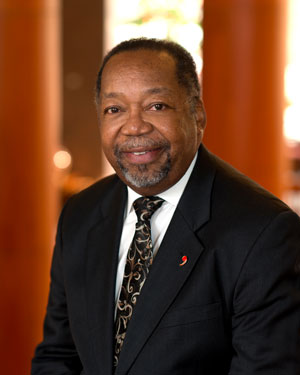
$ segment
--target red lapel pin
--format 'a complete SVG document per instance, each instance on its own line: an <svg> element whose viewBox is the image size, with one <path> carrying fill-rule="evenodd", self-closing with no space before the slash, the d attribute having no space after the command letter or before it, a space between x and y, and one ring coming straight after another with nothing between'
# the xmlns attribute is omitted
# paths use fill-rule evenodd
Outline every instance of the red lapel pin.
<svg viewBox="0 0 300 375"><path fill-rule="evenodd" d="M186 264L188 259L187 256L183 256L182 259L182 263L179 264L179 266L182 266Z"/></svg>

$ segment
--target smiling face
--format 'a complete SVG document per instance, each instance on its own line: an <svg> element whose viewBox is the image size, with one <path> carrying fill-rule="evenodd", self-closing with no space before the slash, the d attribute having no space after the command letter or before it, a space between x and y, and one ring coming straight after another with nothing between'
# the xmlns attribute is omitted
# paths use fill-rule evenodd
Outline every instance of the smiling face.
<svg viewBox="0 0 300 375"><path fill-rule="evenodd" d="M185 88L177 82L175 60L165 52L146 50L122 52L111 57L103 70L98 110L100 123L100 132L103 149L107 158L121 179L134 190L142 195L153 195L158 194L175 184L184 174L192 160L201 142L204 128L204 116L202 102L198 103L193 111Z"/></svg>

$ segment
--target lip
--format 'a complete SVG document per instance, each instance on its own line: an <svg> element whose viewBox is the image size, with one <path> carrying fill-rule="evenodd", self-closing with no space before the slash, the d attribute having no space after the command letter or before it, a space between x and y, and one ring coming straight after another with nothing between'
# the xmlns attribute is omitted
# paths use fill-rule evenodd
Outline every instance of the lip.
<svg viewBox="0 0 300 375"><path fill-rule="evenodd" d="M127 151L123 151L122 154L123 156L129 163L134 164L147 164L153 162L159 157L163 150L163 148L143 148L139 147L137 148L131 149Z"/></svg>

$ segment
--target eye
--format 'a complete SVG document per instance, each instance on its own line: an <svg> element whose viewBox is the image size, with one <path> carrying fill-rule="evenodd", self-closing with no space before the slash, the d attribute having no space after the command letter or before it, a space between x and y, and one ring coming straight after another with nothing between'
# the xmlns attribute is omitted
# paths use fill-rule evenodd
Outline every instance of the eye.
<svg viewBox="0 0 300 375"><path fill-rule="evenodd" d="M161 103L156 103L152 105L151 105L149 109L153 111L160 111L166 109L167 106L165 104Z"/></svg>
<svg viewBox="0 0 300 375"><path fill-rule="evenodd" d="M104 114L115 114L120 112L120 109L117 107L112 106L112 107L105 108L104 110Z"/></svg>

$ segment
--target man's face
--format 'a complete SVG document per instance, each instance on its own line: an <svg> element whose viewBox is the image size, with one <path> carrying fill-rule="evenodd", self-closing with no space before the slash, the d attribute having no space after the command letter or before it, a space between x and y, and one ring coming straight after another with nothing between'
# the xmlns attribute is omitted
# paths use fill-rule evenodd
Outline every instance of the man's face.
<svg viewBox="0 0 300 375"><path fill-rule="evenodd" d="M120 178L135 191L142 195L156 195L174 185L183 176L194 156L202 139L204 124L204 116L201 102L192 113L186 90L177 82L175 60L167 53L147 50L122 52L112 57L108 62L103 71L99 101L100 134L104 153Z"/></svg>

